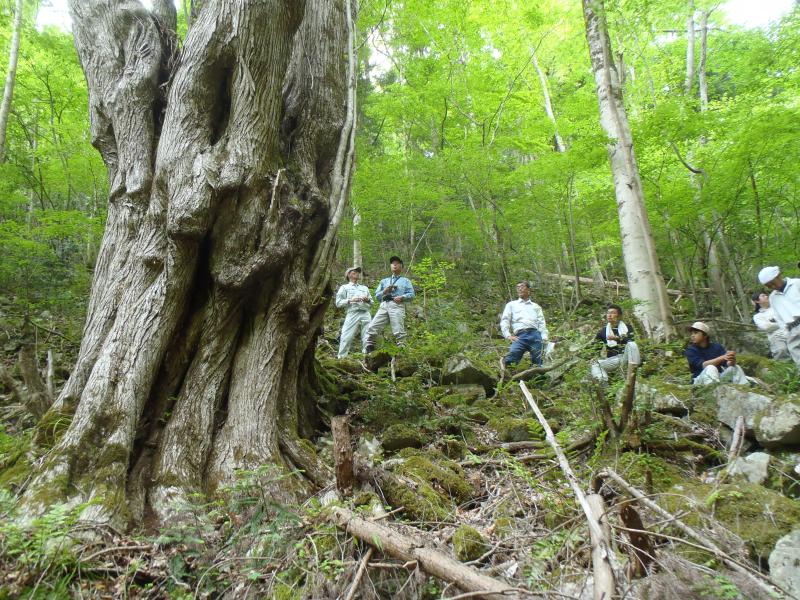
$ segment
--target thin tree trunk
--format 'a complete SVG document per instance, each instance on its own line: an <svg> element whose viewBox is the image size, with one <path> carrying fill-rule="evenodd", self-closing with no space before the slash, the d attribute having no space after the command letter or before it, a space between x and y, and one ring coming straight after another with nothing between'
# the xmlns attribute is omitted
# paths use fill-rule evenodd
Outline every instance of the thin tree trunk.
<svg viewBox="0 0 800 600"><path fill-rule="evenodd" d="M658 261L648 217L631 135L616 71L613 63L607 31L603 2L599 0L583 0L587 40L597 88L601 124L609 139L608 152L615 185L621 233L623 257L632 296L639 301L634 310L641 321L648 335L656 339L669 339L675 334L670 305L667 298L666 288Z"/></svg>
<svg viewBox="0 0 800 600"><path fill-rule="evenodd" d="M748 160L749 173L749 177L754 198L758 241L759 264L764 264L763 221L760 197L756 181L753 164L751 160Z"/></svg>
<svg viewBox="0 0 800 600"><path fill-rule="evenodd" d="M540 66L536 57L534 50L531 50L532 61L540 81L543 96L545 112L548 118L553 125L554 144L557 152L561 153L565 152L565 146L558 130L557 123L552 106L549 92L549 88L546 75Z"/></svg>
<svg viewBox="0 0 800 600"><path fill-rule="evenodd" d="M706 112L708 105L707 73L706 75L707 52L708 18L711 11L703 11L701 15L701 54L699 63L698 76L701 112Z"/></svg>
<svg viewBox="0 0 800 600"><path fill-rule="evenodd" d="M686 63L686 75L684 85L685 93L687 97L691 94L694 79L695 63L695 47L694 0L689 0L689 14L687 20L687 40Z"/></svg>
<svg viewBox="0 0 800 600"><path fill-rule="evenodd" d="M357 208L353 207L353 218L352 222L353 226L353 265L358 266L363 266L363 260L361 242L361 235L359 227L361 222L361 215Z"/></svg>
<svg viewBox="0 0 800 600"><path fill-rule="evenodd" d="M276 497L288 500L299 487L278 476L286 469L302 468L317 485L328 477L299 439L317 426L311 392L314 385L314 346L331 291L329 274L338 228L344 213L353 162L355 113L353 23L350 0L264 0L206 0L188 34L179 61L175 61L175 36L166 29L173 3L162 0L157 16L136 3L70 0L76 47L89 85L93 141L109 169L110 189L108 222L97 265L79 360L57 406L74 414L70 426L39 469L23 500L31 515L55 501L90 502L81 518L119 523L141 518L147 508L163 519L171 515L176 503L235 479L235 471L275 466L262 485Z"/></svg>
<svg viewBox="0 0 800 600"><path fill-rule="evenodd" d="M0 163L5 162L6 146L6 135L8 122L13 96L18 61L23 7L23 0L16 0L8 64L2 101L0 104Z"/></svg>
<svg viewBox="0 0 800 600"><path fill-rule="evenodd" d="M570 252L575 284L576 298L576 305L582 301L582 297L580 279L580 273L577 261L577 252L575 238L575 230L573 218L573 205L572 198L574 186L574 175L571 175L568 180L567 198L568 200L568 226L570 246Z"/></svg>

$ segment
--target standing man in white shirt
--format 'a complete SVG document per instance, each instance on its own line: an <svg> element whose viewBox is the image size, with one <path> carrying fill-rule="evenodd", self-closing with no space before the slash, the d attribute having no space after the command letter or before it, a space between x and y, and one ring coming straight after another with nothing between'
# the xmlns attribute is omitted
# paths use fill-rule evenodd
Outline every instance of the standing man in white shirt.
<svg viewBox="0 0 800 600"><path fill-rule="evenodd" d="M362 352L366 350L367 338L367 331L371 320L370 307L372 300L369 289L365 286L358 283L362 272L361 266L353 266L346 271L345 277L348 282L340 287L337 292L335 302L336 308L346 308L346 314L341 331L339 348L337 358L342 359L348 355L353 340L359 329L361 330Z"/></svg>
<svg viewBox="0 0 800 600"><path fill-rule="evenodd" d="M501 362L502 370L519 362L526 352L530 352L532 364L537 365L542 365L542 346L548 339L548 332L542 308L530 299L531 288L529 281L522 281L517 284L516 288L519 298L506 304L500 322L501 331L504 337L512 342L508 353Z"/></svg>
<svg viewBox="0 0 800 600"><path fill-rule="evenodd" d="M772 290L769 297L769 302L777 323L786 329L786 341L789 354L800 370L800 279L783 277L778 266L769 266L761 269L758 275L759 282Z"/></svg>

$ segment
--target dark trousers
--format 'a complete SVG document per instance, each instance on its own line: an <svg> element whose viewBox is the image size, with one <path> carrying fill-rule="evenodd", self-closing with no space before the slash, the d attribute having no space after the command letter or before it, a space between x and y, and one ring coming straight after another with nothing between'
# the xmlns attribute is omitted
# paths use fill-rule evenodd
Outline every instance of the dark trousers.
<svg viewBox="0 0 800 600"><path fill-rule="evenodd" d="M517 333L518 339L513 341L508 353L504 359L505 365L510 366L519 362L526 352L530 352L532 364L538 365L542 365L542 340L540 332L534 329Z"/></svg>

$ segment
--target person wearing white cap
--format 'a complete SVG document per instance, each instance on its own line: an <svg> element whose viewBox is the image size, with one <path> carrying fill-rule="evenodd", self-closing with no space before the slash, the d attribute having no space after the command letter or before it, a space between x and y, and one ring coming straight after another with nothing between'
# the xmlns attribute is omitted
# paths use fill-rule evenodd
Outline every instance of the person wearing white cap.
<svg viewBox="0 0 800 600"><path fill-rule="evenodd" d="M709 336L710 328L706 323L698 321L689 326L691 342L686 348L685 353L692 376L693 385L705 385L715 383L726 382L737 384L747 384L748 380L744 372L736 362L736 352L727 350L719 343L711 342Z"/></svg>
<svg viewBox="0 0 800 600"><path fill-rule="evenodd" d="M362 352L366 350L367 338L367 331L371 320L370 307L372 300L369 289L365 286L358 283L362 270L358 265L346 270L345 278L349 281L338 289L335 301L336 308L346 308L346 315L341 331L339 348L337 358L342 359L348 355L353 340L359 329L361 330Z"/></svg>
<svg viewBox="0 0 800 600"><path fill-rule="evenodd" d="M794 278L784 278L781 273L780 268L776 266L769 266L761 269L758 275L759 282L771 290L769 301L774 316L777 323L786 329L786 341L789 354L800 370L800 279Z"/></svg>

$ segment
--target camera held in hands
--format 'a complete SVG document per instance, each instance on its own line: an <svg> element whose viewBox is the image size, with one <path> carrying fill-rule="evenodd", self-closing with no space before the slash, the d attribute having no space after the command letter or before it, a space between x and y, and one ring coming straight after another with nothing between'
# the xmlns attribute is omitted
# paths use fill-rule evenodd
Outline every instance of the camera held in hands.
<svg viewBox="0 0 800 600"><path fill-rule="evenodd" d="M392 292L396 289L396 285L390 285L385 287L383 292L382 301L387 302L385 301L390 301L394 298L394 294Z"/></svg>

